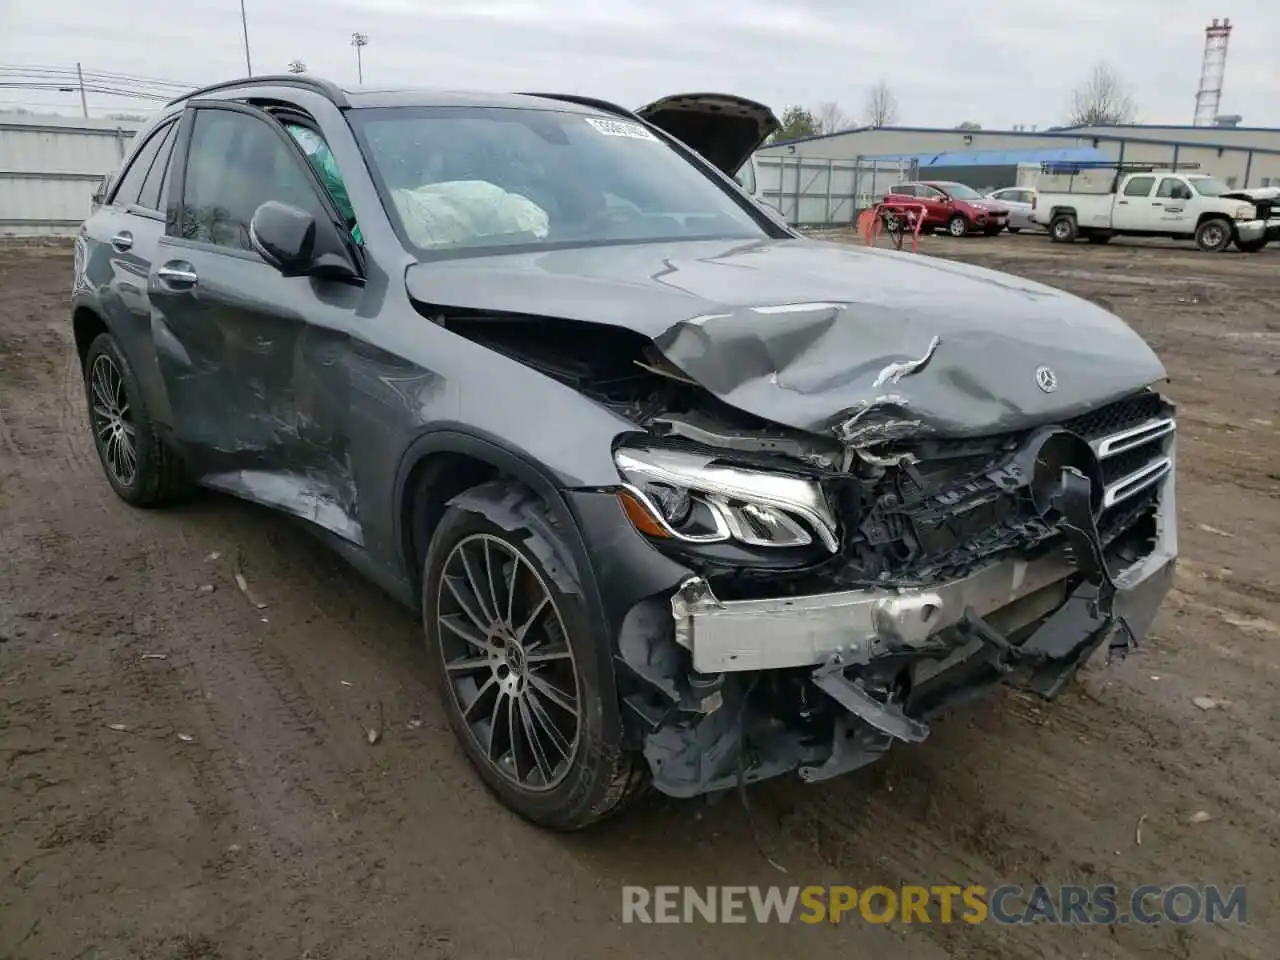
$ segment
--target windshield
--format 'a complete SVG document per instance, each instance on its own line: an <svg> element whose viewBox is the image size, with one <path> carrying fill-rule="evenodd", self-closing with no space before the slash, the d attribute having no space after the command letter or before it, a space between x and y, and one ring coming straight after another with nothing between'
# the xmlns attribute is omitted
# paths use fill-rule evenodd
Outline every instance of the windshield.
<svg viewBox="0 0 1280 960"><path fill-rule="evenodd" d="M1223 182L1213 177L1187 177L1195 191L1204 197L1218 197L1232 189Z"/></svg>
<svg viewBox="0 0 1280 960"><path fill-rule="evenodd" d="M402 240L425 258L514 248L543 249L624 242L708 239L755 239L770 235L737 199L644 126L629 120L566 111L481 107L355 109L349 115Z"/></svg>
<svg viewBox="0 0 1280 960"><path fill-rule="evenodd" d="M966 200L983 199L982 195L976 190L964 184L955 183L953 184L942 184L938 187L953 198Z"/></svg>

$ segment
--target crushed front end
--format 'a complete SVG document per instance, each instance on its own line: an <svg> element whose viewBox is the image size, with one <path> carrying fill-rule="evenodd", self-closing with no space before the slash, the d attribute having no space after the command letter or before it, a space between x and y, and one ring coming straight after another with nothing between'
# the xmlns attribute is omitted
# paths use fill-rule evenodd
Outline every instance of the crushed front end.
<svg viewBox="0 0 1280 960"><path fill-rule="evenodd" d="M810 445L782 432L729 430L688 416L651 424L644 444L618 448L619 498L630 521L655 547L691 571L673 592L649 598L628 611L617 640L622 702L660 790L679 797L717 791L795 770L807 781L823 780L868 764L897 741L921 742L938 712L1007 681L1052 698L1095 650L1119 655L1144 637L1171 582L1177 551L1174 496L1175 422L1172 407L1152 390L1144 390L1062 422L1000 435L965 439L891 438L870 447Z"/></svg>

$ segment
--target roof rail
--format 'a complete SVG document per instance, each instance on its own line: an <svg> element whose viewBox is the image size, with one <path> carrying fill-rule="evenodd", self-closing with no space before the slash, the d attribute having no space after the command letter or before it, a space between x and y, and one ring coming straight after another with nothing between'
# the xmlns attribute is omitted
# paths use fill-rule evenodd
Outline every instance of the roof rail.
<svg viewBox="0 0 1280 960"><path fill-rule="evenodd" d="M296 74L266 75L248 77L222 82L193 90L168 102L165 106L171 106L194 97L243 86L288 86L312 91L321 95L340 108L348 107L349 103L344 92L337 84L322 78Z"/></svg>
<svg viewBox="0 0 1280 960"><path fill-rule="evenodd" d="M592 97L569 94L526 92L520 92L519 95L556 100L584 106L593 107L602 111L632 118L636 117L635 112L608 101Z"/></svg>

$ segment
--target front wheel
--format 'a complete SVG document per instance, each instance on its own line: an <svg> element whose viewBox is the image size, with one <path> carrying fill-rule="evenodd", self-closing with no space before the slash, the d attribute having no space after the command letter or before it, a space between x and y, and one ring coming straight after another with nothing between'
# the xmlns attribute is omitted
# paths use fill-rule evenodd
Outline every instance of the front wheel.
<svg viewBox="0 0 1280 960"><path fill-rule="evenodd" d="M1257 240L1244 242L1237 241L1236 245L1239 250L1246 253L1254 253L1259 251L1267 245L1268 241L1265 237Z"/></svg>
<svg viewBox="0 0 1280 960"><path fill-rule="evenodd" d="M622 721L602 689L612 676L606 644L591 631L586 601L568 549L544 503L525 488L513 483L493 482L470 490L447 509L433 536L423 572L423 615L429 664L444 697L449 722L483 781L507 807L536 824L565 831L584 828L621 808L644 783L644 760L622 748Z"/></svg>
<svg viewBox="0 0 1280 960"><path fill-rule="evenodd" d="M1196 245L1201 251L1215 253L1222 252L1228 246L1232 239L1232 232L1230 224L1224 219L1210 219L1201 224L1196 231L1195 238Z"/></svg>
<svg viewBox="0 0 1280 960"><path fill-rule="evenodd" d="M106 478L116 494L127 503L140 507L156 506L176 500L189 489L181 459L157 433L145 405L141 388L123 351L111 333L101 333L92 341L85 359L84 378L90 425L94 441Z"/></svg>
<svg viewBox="0 0 1280 960"><path fill-rule="evenodd" d="M963 215L957 214L950 218L948 222L948 233L955 238L964 237L968 232L969 227L967 219Z"/></svg>

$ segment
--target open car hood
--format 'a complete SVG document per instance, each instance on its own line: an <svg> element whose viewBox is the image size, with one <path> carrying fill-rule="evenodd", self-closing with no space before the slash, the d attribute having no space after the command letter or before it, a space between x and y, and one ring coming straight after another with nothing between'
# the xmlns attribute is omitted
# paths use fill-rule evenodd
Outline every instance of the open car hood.
<svg viewBox="0 0 1280 960"><path fill-rule="evenodd" d="M694 93L668 96L638 109L636 114L696 151L731 178L767 138L780 128L780 123L769 107L754 101L732 95L711 93Z"/></svg>
<svg viewBox="0 0 1280 960"><path fill-rule="evenodd" d="M675 367L725 403L769 421L859 445L918 435L971 436L1011 431L1075 416L1165 379L1165 369L1148 345L1119 318L1085 300L1028 280L954 262L867 248L795 239L627 244L423 262L407 270L406 291L424 315L448 315L450 308L512 317L551 318L622 328L647 339Z"/></svg>

